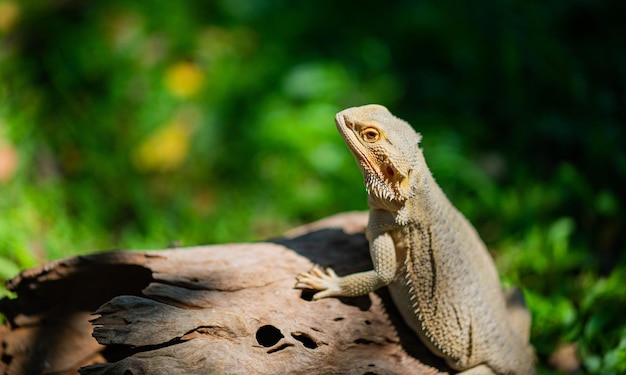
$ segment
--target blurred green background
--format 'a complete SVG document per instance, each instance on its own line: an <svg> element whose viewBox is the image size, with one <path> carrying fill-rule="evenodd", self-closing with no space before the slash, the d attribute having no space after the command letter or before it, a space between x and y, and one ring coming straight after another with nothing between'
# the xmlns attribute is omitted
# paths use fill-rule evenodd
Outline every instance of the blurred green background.
<svg viewBox="0 0 626 375"><path fill-rule="evenodd" d="M332 116L345 107L380 102L424 135L422 146L434 176L458 208L471 219L493 252L504 282L523 286L534 317L532 337L540 362L540 373L566 371L569 359L574 373L626 374L626 282L625 231L626 147L626 1L493 1L453 2L420 1L372 2L234 0L169 2L115 1L0 1L0 280L15 276L19 270L61 257L113 248L163 248L173 242L189 245L266 239L299 224L342 211L368 208L359 169L336 131Z"/></svg>

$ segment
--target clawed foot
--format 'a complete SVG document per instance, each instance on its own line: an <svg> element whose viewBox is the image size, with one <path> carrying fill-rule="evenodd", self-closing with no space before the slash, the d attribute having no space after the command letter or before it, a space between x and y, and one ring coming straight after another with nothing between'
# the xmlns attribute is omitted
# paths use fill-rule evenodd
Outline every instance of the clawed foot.
<svg viewBox="0 0 626 375"><path fill-rule="evenodd" d="M300 289L305 289L320 290L313 296L313 300L317 300L323 298L341 295L340 293L341 289L339 285L339 281L341 278L336 274L332 268L328 268L324 271L320 266L315 266L307 273L301 273L297 275L295 288Z"/></svg>

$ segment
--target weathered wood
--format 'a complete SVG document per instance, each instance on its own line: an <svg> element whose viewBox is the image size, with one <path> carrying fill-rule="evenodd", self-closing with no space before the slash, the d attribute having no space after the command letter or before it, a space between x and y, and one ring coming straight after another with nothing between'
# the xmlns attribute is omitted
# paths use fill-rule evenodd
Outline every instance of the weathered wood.
<svg viewBox="0 0 626 375"><path fill-rule="evenodd" d="M426 366L424 362L445 370L441 363L426 351L399 318L385 291L360 298L310 301L311 294L293 289L295 275L312 267L313 263L334 267L340 273L350 273L371 268L364 232L366 213L349 213L335 216L291 231L283 238L272 242L222 245L139 252L133 251L104 253L70 258L24 272L7 284L17 295L17 299L0 301L0 310L8 319L0 329L0 371L6 374L73 374L197 374L423 374L438 373L434 367Z"/></svg>

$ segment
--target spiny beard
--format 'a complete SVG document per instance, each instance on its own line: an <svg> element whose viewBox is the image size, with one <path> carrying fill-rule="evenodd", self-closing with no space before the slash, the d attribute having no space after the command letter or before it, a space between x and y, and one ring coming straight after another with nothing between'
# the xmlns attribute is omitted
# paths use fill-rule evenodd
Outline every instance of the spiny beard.
<svg viewBox="0 0 626 375"><path fill-rule="evenodd" d="M384 180L380 178L374 173L369 173L365 173L365 183L366 189L369 195L379 198L385 201L400 201L404 199L399 195L400 188L399 183L390 181Z"/></svg>

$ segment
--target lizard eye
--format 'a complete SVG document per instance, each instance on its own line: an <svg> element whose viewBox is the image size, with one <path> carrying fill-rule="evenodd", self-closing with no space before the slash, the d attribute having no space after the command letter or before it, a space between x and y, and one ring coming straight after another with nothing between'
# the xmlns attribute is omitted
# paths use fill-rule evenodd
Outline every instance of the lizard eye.
<svg viewBox="0 0 626 375"><path fill-rule="evenodd" d="M361 131L361 136L363 140L370 143L375 142L380 138L380 134L378 130L370 127L371 128L366 128Z"/></svg>

